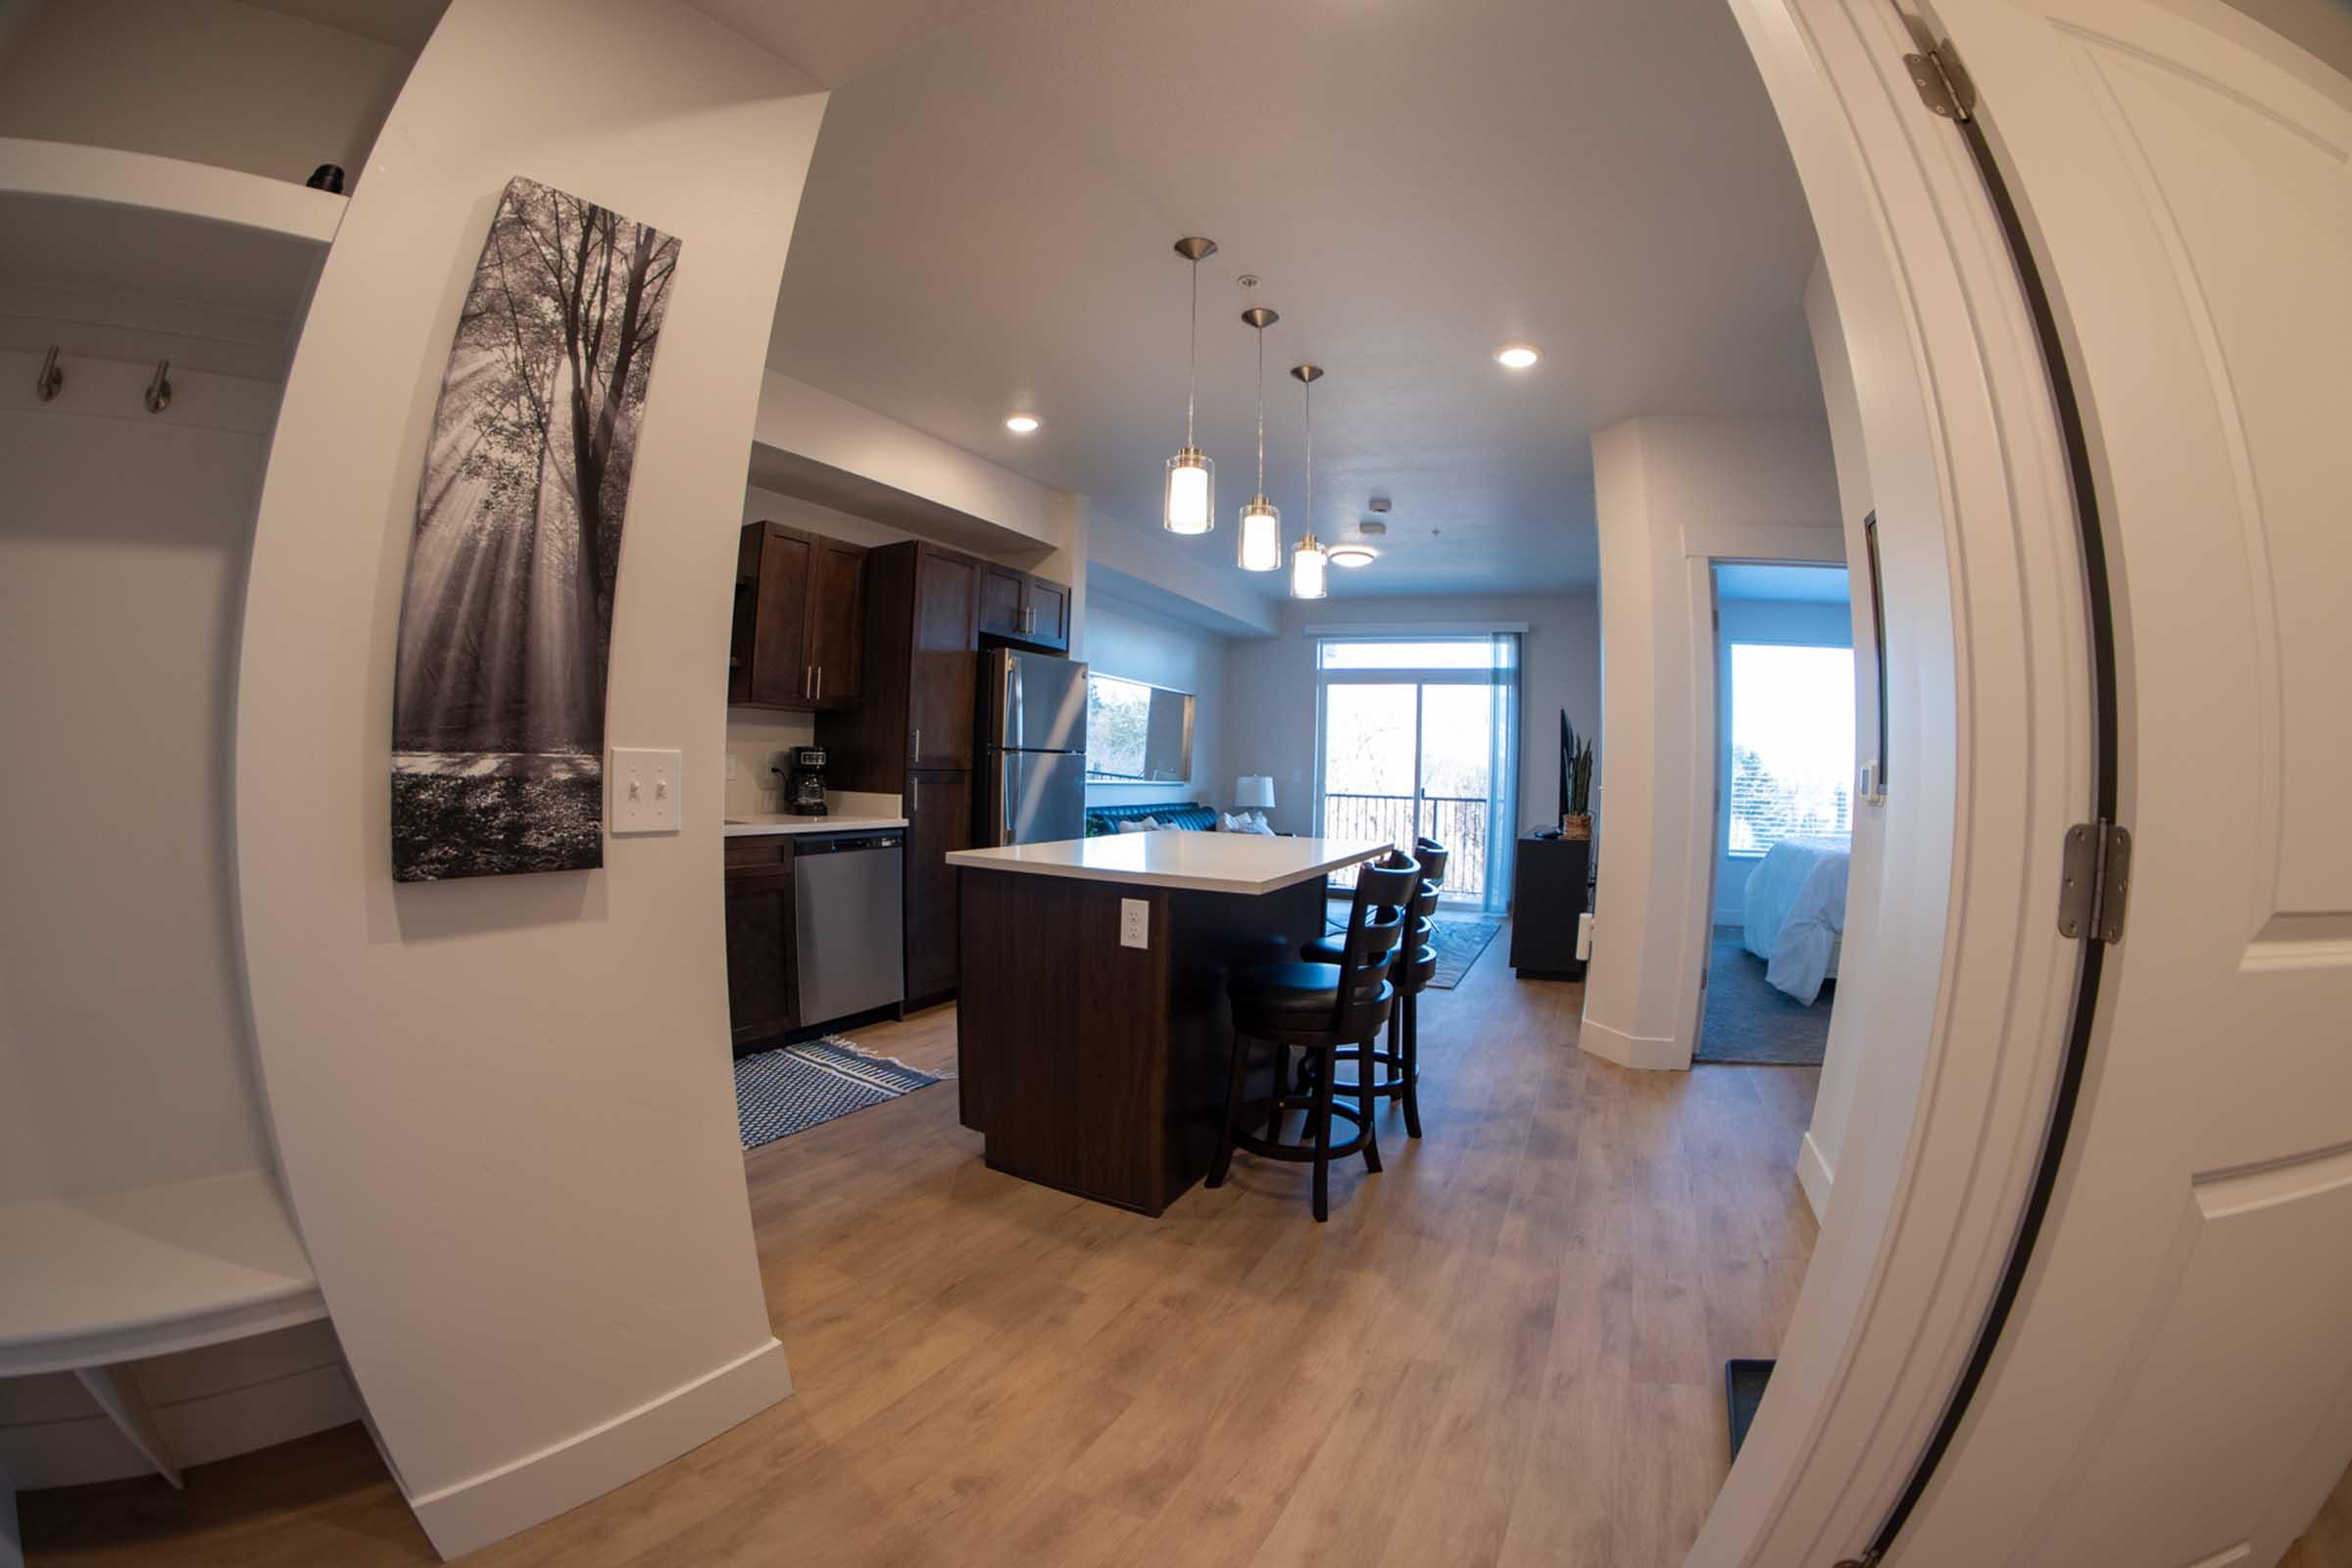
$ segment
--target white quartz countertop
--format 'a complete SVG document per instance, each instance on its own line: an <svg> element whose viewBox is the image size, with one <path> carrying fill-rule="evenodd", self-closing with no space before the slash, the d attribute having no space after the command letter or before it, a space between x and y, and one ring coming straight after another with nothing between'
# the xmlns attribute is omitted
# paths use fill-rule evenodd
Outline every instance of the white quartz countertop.
<svg viewBox="0 0 2352 1568"><path fill-rule="evenodd" d="M953 852L945 858L953 865L968 868L1047 875L1178 889L1257 895L1273 892L1383 855L1392 847L1387 841L1274 836L1163 829L1147 832Z"/></svg>
<svg viewBox="0 0 2352 1568"><path fill-rule="evenodd" d="M725 819L722 829L724 837L768 835L853 832L905 827L908 825L906 817L829 815L811 816L778 813L761 813L745 817Z"/></svg>

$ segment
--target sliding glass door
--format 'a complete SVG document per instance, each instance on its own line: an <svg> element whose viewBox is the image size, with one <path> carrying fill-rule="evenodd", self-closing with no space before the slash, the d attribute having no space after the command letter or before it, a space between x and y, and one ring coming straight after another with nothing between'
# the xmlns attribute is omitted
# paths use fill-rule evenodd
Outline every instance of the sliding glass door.
<svg viewBox="0 0 2352 1568"><path fill-rule="evenodd" d="M1433 838L1449 849L1446 901L1498 911L1507 905L1516 752L1517 635L1497 633L1469 637L1325 637L1318 640L1318 825L1326 837L1382 839L1406 847L1419 835ZM1334 887L1353 887L1353 869L1333 877Z"/></svg>

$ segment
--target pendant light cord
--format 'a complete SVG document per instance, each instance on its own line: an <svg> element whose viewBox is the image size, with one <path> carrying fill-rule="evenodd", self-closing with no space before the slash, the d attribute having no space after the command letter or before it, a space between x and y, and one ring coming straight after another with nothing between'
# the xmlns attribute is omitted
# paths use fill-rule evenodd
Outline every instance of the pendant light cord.
<svg viewBox="0 0 2352 1568"><path fill-rule="evenodd" d="M1258 451L1257 456L1257 493L1261 498L1265 492L1264 476L1265 461L1265 411L1263 397L1263 326L1257 328L1258 343L1257 391Z"/></svg>
<svg viewBox="0 0 2352 1568"><path fill-rule="evenodd" d="M1199 261L1192 262L1192 298L1188 352L1188 401L1186 445L1188 450L1195 446L1195 402L1197 378L1198 314L1198 272Z"/></svg>
<svg viewBox="0 0 2352 1568"><path fill-rule="evenodd" d="M1312 455L1311 379L1305 382L1305 427L1306 501L1305 534L1311 538L1315 520L1313 511L1313 464Z"/></svg>

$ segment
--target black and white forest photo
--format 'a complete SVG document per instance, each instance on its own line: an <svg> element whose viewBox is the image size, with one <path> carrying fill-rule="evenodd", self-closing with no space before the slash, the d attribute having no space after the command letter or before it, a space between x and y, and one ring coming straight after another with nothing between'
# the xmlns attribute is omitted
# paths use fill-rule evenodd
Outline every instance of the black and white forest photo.
<svg viewBox="0 0 2352 1568"><path fill-rule="evenodd" d="M391 845L394 879L406 882L601 866L606 686L614 587L635 448L680 242L579 198L517 176L505 189L461 315L423 464L400 626L392 739Z"/></svg>

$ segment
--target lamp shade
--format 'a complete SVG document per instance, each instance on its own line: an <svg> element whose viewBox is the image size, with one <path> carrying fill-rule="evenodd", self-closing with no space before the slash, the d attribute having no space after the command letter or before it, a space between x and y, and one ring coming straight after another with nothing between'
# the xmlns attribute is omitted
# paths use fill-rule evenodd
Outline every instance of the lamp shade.
<svg viewBox="0 0 2352 1568"><path fill-rule="evenodd" d="M1273 781L1269 775L1244 775L1237 778L1234 797L1236 808L1271 809L1275 805Z"/></svg>
<svg viewBox="0 0 2352 1568"><path fill-rule="evenodd" d="M1213 529L1213 462L1199 450L1189 446L1167 462L1163 505L1163 525L1167 531L1183 535L1205 534Z"/></svg>
<svg viewBox="0 0 2352 1568"><path fill-rule="evenodd" d="M1327 596L1326 577L1327 554L1310 533L1302 537L1293 550L1291 597L1298 599L1320 599Z"/></svg>
<svg viewBox="0 0 2352 1568"><path fill-rule="evenodd" d="M1282 566L1284 554L1279 510L1262 495L1244 507L1240 516L1238 564L1243 570L1256 572L1278 571Z"/></svg>

